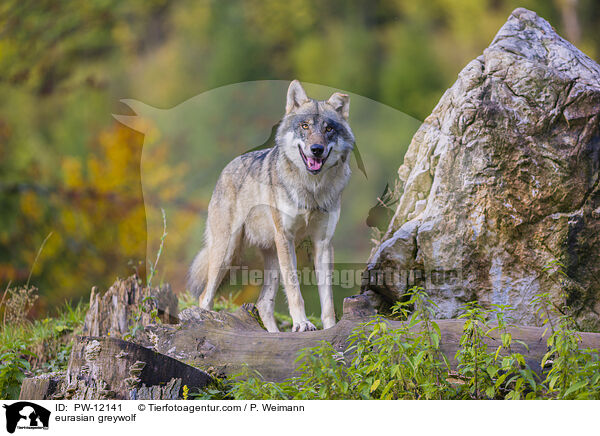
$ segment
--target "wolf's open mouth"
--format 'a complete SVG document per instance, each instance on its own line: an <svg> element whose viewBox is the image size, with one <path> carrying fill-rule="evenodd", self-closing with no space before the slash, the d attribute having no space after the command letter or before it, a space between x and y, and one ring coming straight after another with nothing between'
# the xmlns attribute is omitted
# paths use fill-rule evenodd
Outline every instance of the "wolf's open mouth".
<svg viewBox="0 0 600 436"><path fill-rule="evenodd" d="M308 157L304 154L300 145L298 145L299 151L308 171L313 174L317 174L322 168L325 162L330 154L332 149L330 149L328 154L324 158Z"/></svg>

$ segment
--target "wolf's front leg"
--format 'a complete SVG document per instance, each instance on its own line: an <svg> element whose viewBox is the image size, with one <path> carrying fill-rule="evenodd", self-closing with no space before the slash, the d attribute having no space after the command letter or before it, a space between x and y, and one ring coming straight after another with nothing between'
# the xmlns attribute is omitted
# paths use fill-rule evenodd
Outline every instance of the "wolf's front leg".
<svg viewBox="0 0 600 436"><path fill-rule="evenodd" d="M304 302L300 290L296 266L296 259L294 243L281 233L275 236L277 254L279 261L280 269L285 291L287 296L290 313L293 321L293 325L292 332L298 332L316 330L315 326L309 322L306 316Z"/></svg>
<svg viewBox="0 0 600 436"><path fill-rule="evenodd" d="M313 242L314 249L315 269L321 306L321 319L323 324L323 328L326 329L334 326L336 322L335 315L332 287L333 250L333 247L330 240L318 240Z"/></svg>
<svg viewBox="0 0 600 436"><path fill-rule="evenodd" d="M321 317L324 329L334 326L336 321L335 316L332 286L333 252L332 240L340 214L340 208L338 203L337 207L328 212L315 217L311 227L311 239L313 243L313 250L315 265L315 269L321 306Z"/></svg>

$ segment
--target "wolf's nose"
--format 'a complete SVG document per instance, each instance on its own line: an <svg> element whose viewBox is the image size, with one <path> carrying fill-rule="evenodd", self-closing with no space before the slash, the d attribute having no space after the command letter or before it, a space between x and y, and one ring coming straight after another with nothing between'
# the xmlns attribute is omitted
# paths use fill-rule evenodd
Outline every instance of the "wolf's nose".
<svg viewBox="0 0 600 436"><path fill-rule="evenodd" d="M319 157L323 154L324 150L324 146L319 144L312 144L310 148L312 153L315 157Z"/></svg>

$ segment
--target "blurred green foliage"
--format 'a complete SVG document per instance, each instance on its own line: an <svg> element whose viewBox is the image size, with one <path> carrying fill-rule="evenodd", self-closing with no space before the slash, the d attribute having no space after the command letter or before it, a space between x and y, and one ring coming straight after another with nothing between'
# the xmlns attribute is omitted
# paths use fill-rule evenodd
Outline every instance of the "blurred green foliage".
<svg viewBox="0 0 600 436"><path fill-rule="evenodd" d="M114 0L92 0L85 2L41 0L4 0L0 5L0 283L25 284L41 241L53 231L33 271L33 282L41 289L38 312L67 298L87 295L92 285L106 287L117 275L128 276L132 268L145 269L140 261L146 258L146 224L139 170L143 136L117 123L110 115L124 110L118 99L125 97L139 98L152 105L169 108L194 95L227 84L253 80L298 78L302 81L328 85L374 99L423 120L463 66L485 48L514 8L522 6L536 11L592 58L600 56L600 5L593 0L433 0L425 3L406 0L357 1L353 2L304 0L192 1L151 0L142 2L121 2ZM203 213L207 199L199 199L178 216L168 218L183 235L194 213ZM158 153L152 157L164 181L180 175L180 170L160 166L166 159ZM167 243L165 250L176 250L188 241L183 237ZM163 199L176 201L175 194L164 188Z"/></svg>

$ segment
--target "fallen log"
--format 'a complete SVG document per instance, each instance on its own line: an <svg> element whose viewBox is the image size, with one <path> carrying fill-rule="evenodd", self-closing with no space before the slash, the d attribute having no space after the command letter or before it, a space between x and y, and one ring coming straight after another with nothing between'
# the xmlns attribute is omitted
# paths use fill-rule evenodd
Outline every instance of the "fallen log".
<svg viewBox="0 0 600 436"><path fill-rule="evenodd" d="M245 305L234 313L208 311L195 307L182 311L179 316L182 323L149 325L135 338L136 343L109 337L80 336L76 339L66 375L29 378L23 384L20 399L180 399L183 384L193 389L208 385L214 376L229 376L241 372L244 366L259 372L266 381L279 381L298 375L296 358L303 348L316 346L322 341L329 342L338 351L346 351L349 336L355 328L372 319L376 313L366 295L358 295L344 299L343 317L333 328L318 331L269 333L262 326L253 305ZM542 373L541 361L547 350L547 339L550 334L544 327L513 326L508 328L513 338L513 350L522 354L532 370ZM440 349L447 359L452 369L456 369L457 363L454 357L459 347L464 321L455 319L436 320L441 332ZM579 332L581 348L600 349L600 333ZM482 339L492 350L501 343L498 331ZM403 326L401 321L387 321L391 329ZM515 341L525 342L527 348Z"/></svg>
<svg viewBox="0 0 600 436"><path fill-rule="evenodd" d="M146 327L140 342L160 353L202 369L212 374L225 376L239 373L245 365L259 372L266 381L280 381L299 374L295 371L298 365L295 361L301 349L318 345L320 341L328 341L338 352L347 349L347 340L353 329L370 320L376 314L365 295L360 295L344 299L343 317L334 327L324 330L293 333L289 332L269 333L261 327L252 305L245 305L235 314L207 311L195 307L181 312L182 325L151 325ZM508 329L513 338L513 350L522 354L528 364L535 372L542 373L541 361L547 350L547 339L550 333L539 327L515 326ZM447 358L452 369L456 368L457 363L454 357L459 346L464 324L462 320L446 319L436 321L441 331L440 350ZM582 333L580 347L600 349L600 333ZM501 342L499 334L495 332L483 341L490 347L497 347ZM390 328L398 327L403 323L389 320ZM524 341L528 348L518 344L516 340Z"/></svg>

